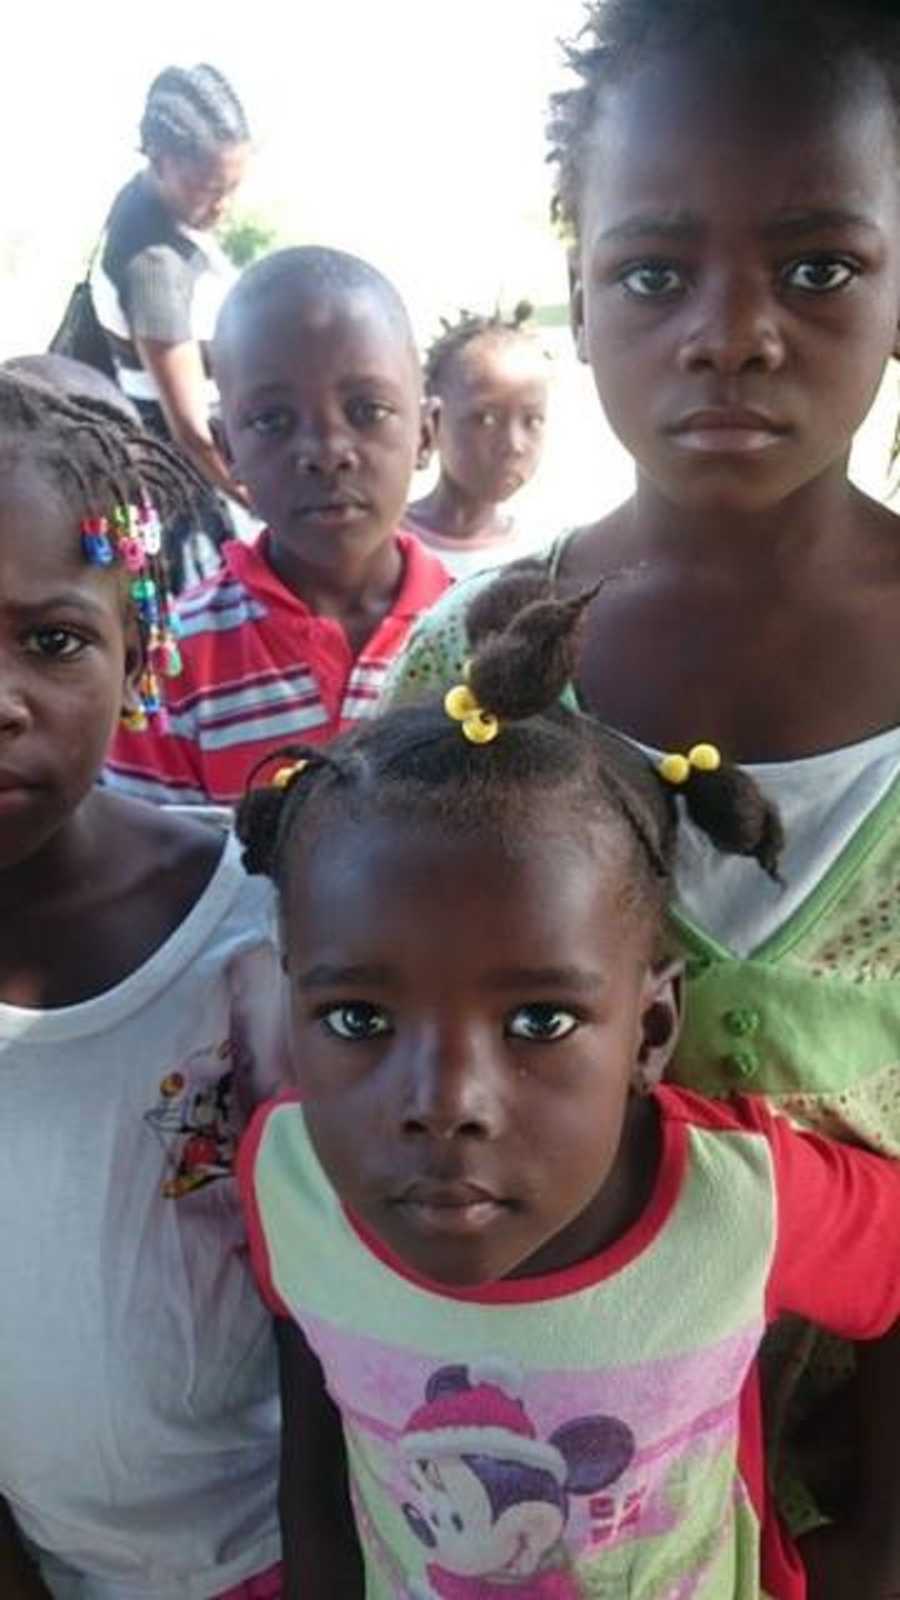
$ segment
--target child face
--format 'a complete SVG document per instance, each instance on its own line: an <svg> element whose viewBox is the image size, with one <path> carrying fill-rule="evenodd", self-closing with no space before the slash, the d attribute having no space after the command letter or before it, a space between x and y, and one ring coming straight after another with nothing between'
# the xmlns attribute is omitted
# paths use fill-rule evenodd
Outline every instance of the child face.
<svg viewBox="0 0 900 1600"><path fill-rule="evenodd" d="M327 1176L351 1211L409 1266L433 1280L462 1286L502 1279L539 1259L539 1270L550 1270L592 1253L608 1224L619 1184L623 1129L635 1105L629 1093L637 1068L660 1068L676 1033L672 977L649 969L647 920L625 911L621 840L618 850L561 840L542 846L536 838L512 861L489 833L456 841L441 827L377 819L329 825L327 850L298 842L283 907L297 1068L308 1128Z"/></svg>
<svg viewBox="0 0 900 1600"><path fill-rule="evenodd" d="M892 106L875 68L852 66L819 86L798 63L768 60L729 66L712 53L663 52L606 96L596 148L586 167L574 277L573 310L579 341L613 428L637 460L640 475L680 507L752 511L772 506L832 468L842 481L852 436L869 408L895 340L900 302L900 221L897 138Z"/></svg>
<svg viewBox="0 0 900 1600"><path fill-rule="evenodd" d="M3 466L0 500L0 869L7 869L33 856L68 821L97 778L122 705L133 696L134 661L128 653L120 571L87 565L82 554L77 520L61 494L25 459L15 466Z"/></svg>
<svg viewBox="0 0 900 1600"><path fill-rule="evenodd" d="M326 568L349 552L370 553L391 537L401 517L421 440L421 406L417 362L403 330L370 291L345 292L327 288L301 293L294 287L275 291L261 307L249 307L215 362L222 395L223 418L238 478L248 486L255 508L268 524L277 543L297 557Z"/></svg>
<svg viewBox="0 0 900 1600"><path fill-rule="evenodd" d="M543 442L547 403L546 362L538 349L526 338L485 336L474 340L454 357L442 395L437 426L437 441L444 473L472 498L494 503L507 499L531 479L539 463Z"/></svg>

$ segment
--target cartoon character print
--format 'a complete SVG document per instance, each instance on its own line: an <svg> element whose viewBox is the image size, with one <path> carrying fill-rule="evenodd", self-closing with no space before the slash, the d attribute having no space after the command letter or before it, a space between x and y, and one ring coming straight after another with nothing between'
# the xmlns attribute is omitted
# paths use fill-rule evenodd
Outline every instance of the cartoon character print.
<svg viewBox="0 0 900 1600"><path fill-rule="evenodd" d="M542 1441L507 1376L463 1366L447 1366L433 1373L426 1386L425 1403L411 1414L399 1442L412 1493L403 1510L408 1526L428 1553L428 1600L582 1600L582 1592L564 1542L571 1496L592 1496L621 1477L634 1456L635 1442L630 1428L617 1417L587 1416L564 1424Z"/></svg>
<svg viewBox="0 0 900 1600"><path fill-rule="evenodd" d="M158 1105L145 1114L145 1120L158 1136L166 1153L168 1172L162 1191L166 1198L179 1199L185 1195L232 1173L238 1135L234 1114L234 1072L230 1065L231 1047L227 1040L213 1053L218 1062L228 1063L227 1069L210 1081L210 1051L203 1051L163 1078L160 1084ZM203 1081L199 1087L191 1087L192 1069L194 1081L202 1074Z"/></svg>

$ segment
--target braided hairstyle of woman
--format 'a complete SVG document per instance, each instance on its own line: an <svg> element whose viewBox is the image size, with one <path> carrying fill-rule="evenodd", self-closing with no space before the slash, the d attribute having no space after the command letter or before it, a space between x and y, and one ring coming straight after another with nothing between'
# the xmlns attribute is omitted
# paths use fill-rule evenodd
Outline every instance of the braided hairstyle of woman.
<svg viewBox="0 0 900 1600"><path fill-rule="evenodd" d="M574 830L598 821L623 828L630 855L631 897L658 918L669 897L679 812L675 793L682 793L689 814L721 852L752 856L773 877L783 841L778 814L747 773L722 761L714 771L691 765L676 790L633 745L588 717L559 705L559 694L572 675L584 612L595 591L560 601L537 564L522 563L477 597L468 619L473 648L465 689L452 691L445 702L397 710L366 724L328 748L291 747L269 758L294 763L278 771L274 785L247 792L236 821L247 871L269 875L282 888L288 875L295 826L315 830L339 812L365 823L371 816L438 819L449 833L494 828L513 851L534 834L543 799L552 799L553 813ZM489 726L484 743L463 725L467 707L469 716Z"/></svg>
<svg viewBox="0 0 900 1600"><path fill-rule="evenodd" d="M210 64L199 64L188 69L171 66L164 69L151 84L140 126L141 151L152 160L166 155L199 162L223 146L245 143L250 136L247 120L239 98L224 76Z"/></svg>

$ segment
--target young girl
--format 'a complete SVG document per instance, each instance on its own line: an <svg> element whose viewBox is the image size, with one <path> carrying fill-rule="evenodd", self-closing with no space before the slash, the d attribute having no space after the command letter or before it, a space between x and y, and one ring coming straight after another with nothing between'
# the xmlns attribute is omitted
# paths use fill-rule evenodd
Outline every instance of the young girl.
<svg viewBox="0 0 900 1600"><path fill-rule="evenodd" d="M498 311L488 318L463 311L455 324L444 321L443 331L428 350L425 372L426 394L434 403L434 424L441 471L435 489L408 508L406 524L437 552L455 578L524 555L527 546L512 517L500 508L533 477L541 458L548 397L547 358L528 324L533 308L522 301L507 321Z"/></svg>
<svg viewBox="0 0 900 1600"><path fill-rule="evenodd" d="M900 102L900 14L875 0L755 0L612 0L590 8L586 32L569 53L578 85L557 99L552 127L560 216L570 232L573 319L581 357L590 363L607 416L636 459L636 495L602 522L564 535L543 557L542 575L565 588L623 573L597 592L567 698L647 748L688 748L700 734L752 769L782 809L788 841L777 883L721 857L688 825L679 844L676 921L689 953L686 1027L676 1069L680 1082L717 1094L742 1086L824 1129L900 1155L900 1070L898 1064L900 936L900 527L895 516L847 481L848 452L895 345L900 304L900 189L896 183ZM388 697L397 703L457 678L467 650L465 615L478 583L463 586L419 628Z"/></svg>
<svg viewBox="0 0 900 1600"><path fill-rule="evenodd" d="M227 1593L229 1600L266 1600L279 1594L276 1496L278 1420L274 1350L249 1274L230 1166L249 1102L278 1075L266 1033L278 976L270 929L270 896L245 880L235 847L215 826L151 808L96 787L109 738L121 713L132 723L160 717L161 677L178 665L159 557L159 516L184 507L186 482L173 456L113 407L76 402L47 386L2 371L0 387L0 1068L3 1091L3 1153L0 1162L0 1590L5 1600L198 1600Z"/></svg>
<svg viewBox="0 0 900 1600"><path fill-rule="evenodd" d="M656 1084L678 1037L679 966L664 954L662 927L675 843L677 791L718 848L750 854L776 871L779 823L752 782L705 744L652 768L631 746L590 719L552 705L571 668L571 632L580 604L533 603L502 633L491 605L481 607L468 677L438 705L394 713L325 753L307 749L239 814L248 868L272 874L279 886L299 1089L259 1113L241 1150L240 1173L258 1278L280 1325L285 1431L282 1489L287 1577L305 1597L572 1600L627 1594L643 1600L786 1600L806 1594L805 1576L766 1499L754 1354L766 1322L787 1310L857 1338L880 1337L900 1312L900 1166L793 1130L756 1099L720 1104ZM900 1580L896 1535L883 1485L864 1485L865 1505L849 1543L855 1596L880 1596ZM881 1469L896 1486L895 1435ZM347 1512L348 1468L359 1543ZM900 1400L900 1363L894 1362L895 1414ZM346 1464L332 1408L343 1420Z"/></svg>

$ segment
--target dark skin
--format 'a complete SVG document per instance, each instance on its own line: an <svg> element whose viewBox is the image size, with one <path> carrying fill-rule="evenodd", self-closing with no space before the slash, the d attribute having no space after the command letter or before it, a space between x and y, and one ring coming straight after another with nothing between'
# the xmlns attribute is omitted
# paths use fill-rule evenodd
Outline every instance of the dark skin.
<svg viewBox="0 0 900 1600"><path fill-rule="evenodd" d="M435 418L435 441L440 454L440 476L433 490L408 508L416 522L464 545L467 540L487 535L502 536L509 524L501 506L531 479L540 461L547 407L547 363L536 341L522 334L488 332L473 339L455 355L444 378Z"/></svg>
<svg viewBox="0 0 900 1600"><path fill-rule="evenodd" d="M34 1565L26 1554L18 1535L6 1502L0 1497L0 1588L5 1600L52 1600L50 1592L43 1583Z"/></svg>
<svg viewBox="0 0 900 1600"><path fill-rule="evenodd" d="M838 82L806 83L798 63L766 60L727 70L714 55L666 53L607 93L602 114L603 150L588 165L573 263L573 316L578 342L614 428L637 459L635 499L570 542L561 575L573 587L626 571L592 606L579 672L581 699L604 720L657 747L686 748L702 734L743 762L789 759L852 743L897 724L900 670L894 645L900 608L900 547L895 516L850 486L845 473L853 434L866 414L896 340L900 289L900 190L896 184L897 138L891 103L877 70L852 62Z"/></svg>
<svg viewBox="0 0 900 1600"><path fill-rule="evenodd" d="M89 566L82 558L77 520L61 494L25 458L4 470L0 514L0 1001L43 1008L76 1004L113 986L137 968L179 925L209 880L222 847L211 831L94 787L121 708L136 705L135 679L140 665L136 634L128 620L119 571Z"/></svg>
<svg viewBox="0 0 900 1600"><path fill-rule="evenodd" d="M453 841L441 827L375 819L360 825L329 819L329 851L297 836L284 913L293 1022L308 1127L321 1162L344 1202L405 1264L442 1284L473 1284L558 1271L586 1259L619 1238L645 1210L660 1160L654 1103L633 1092L638 1078L661 1076L678 1033L678 968L652 962L656 918L624 909L627 871L618 822L578 848L557 840L542 847L542 824L526 857L508 860L491 833ZM324 1391L321 1369L298 1329L279 1330L285 1430L281 1493L289 1600L361 1600L360 1554L346 1493L346 1462L339 1416Z"/></svg>
<svg viewBox="0 0 900 1600"><path fill-rule="evenodd" d="M609 420L637 461L635 498L569 543L560 577L572 589L623 573L591 606L578 673L579 698L601 719L652 745L676 750L710 738L743 763L793 759L852 744L898 724L900 669L895 644L900 613L900 543L895 516L848 484L849 449L896 345L900 290L900 198L896 114L878 67L850 59L827 83L812 81L802 62L762 58L726 66L713 50L662 52L607 94L602 112L602 152L588 161L572 270L572 312L579 352L590 363ZM892 1459L880 1476L864 1464L864 1476L880 1490L855 1524L818 1532L802 1542L814 1600L856 1600L900 1592L897 1551L884 1549L885 1529L900 1527L900 1472ZM865 1452L900 1405L900 1361L883 1358L863 1394Z"/></svg>
<svg viewBox="0 0 900 1600"><path fill-rule="evenodd" d="M223 422L237 477L247 486L254 507L270 529L268 556L279 578L315 612L334 619L343 629L356 656L392 607L403 580L403 562L394 534L402 519L412 471L430 438L428 417L423 413L419 370L409 331L371 289L348 290L285 275L265 296L233 301L218 330L213 358L222 401Z"/></svg>
<svg viewBox="0 0 900 1600"><path fill-rule="evenodd" d="M125 800L94 788L118 714L137 703L135 682L140 663L136 633L128 620L120 573L87 565L81 554L79 531L70 503L31 462L27 453L2 465L0 503L0 1003L44 1009L79 1004L115 986L145 962L178 927L208 883L221 852L221 843L202 825L173 820L151 807ZM0 1588L6 1600L47 1600L48 1592L23 1550L7 1505L0 1499Z"/></svg>

